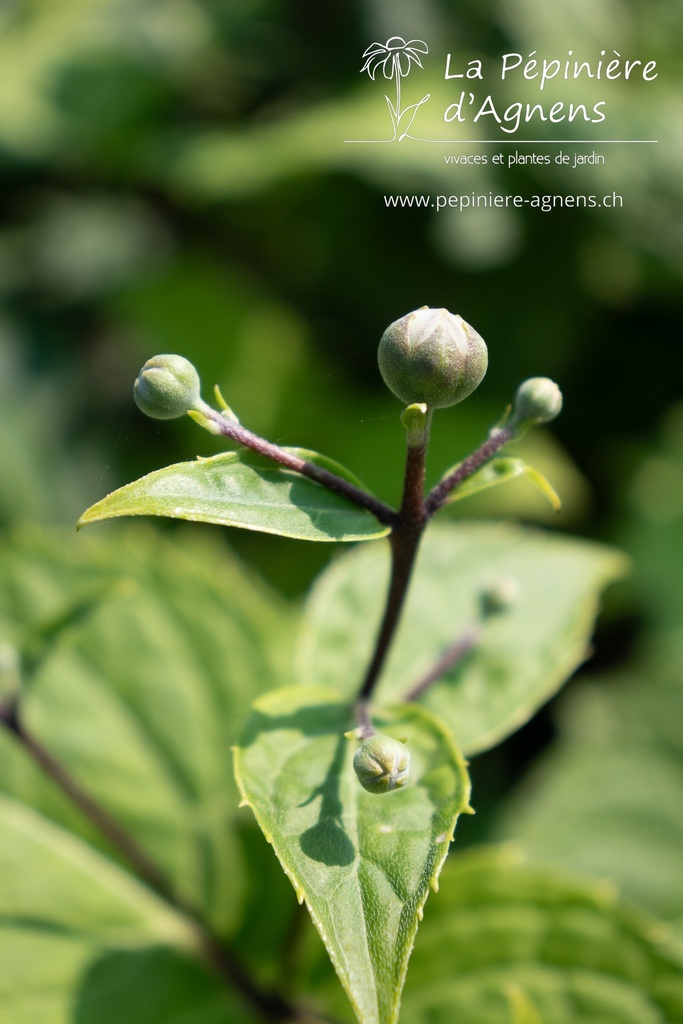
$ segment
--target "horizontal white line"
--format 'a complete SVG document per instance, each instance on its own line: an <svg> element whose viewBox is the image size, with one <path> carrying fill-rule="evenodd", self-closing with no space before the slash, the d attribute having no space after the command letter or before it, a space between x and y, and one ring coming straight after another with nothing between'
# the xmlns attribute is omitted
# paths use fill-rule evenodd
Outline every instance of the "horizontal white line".
<svg viewBox="0 0 683 1024"><path fill-rule="evenodd" d="M603 144L647 144L656 143L660 140L577 140L573 139L563 140L525 140L509 139L507 140L452 140L448 143L444 139L442 144L456 145L461 144L559 144L567 145L578 144L605 145Z"/></svg>
<svg viewBox="0 0 683 1024"><path fill-rule="evenodd" d="M475 144L479 145L492 144L547 144L556 145L589 144L598 146L608 144L657 144L660 140L578 140L574 139L560 140L549 140L545 139L531 140L507 139L485 140L480 139L466 140L457 139L445 140L410 139L413 141L443 145ZM351 144L372 144L376 143L383 144L387 142L393 142L397 140L342 140Z"/></svg>

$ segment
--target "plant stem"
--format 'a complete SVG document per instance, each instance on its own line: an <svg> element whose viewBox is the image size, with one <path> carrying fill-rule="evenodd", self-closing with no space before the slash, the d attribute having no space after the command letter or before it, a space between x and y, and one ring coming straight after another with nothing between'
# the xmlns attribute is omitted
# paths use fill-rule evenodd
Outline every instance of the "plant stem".
<svg viewBox="0 0 683 1024"><path fill-rule="evenodd" d="M358 735L361 740L367 739L376 733L369 715L368 702L364 699L359 699L356 704L356 716L359 726Z"/></svg>
<svg viewBox="0 0 683 1024"><path fill-rule="evenodd" d="M259 988L231 948L214 934L202 919L198 911L180 898L162 868L140 847L136 841L108 811L84 789L53 754L29 732L21 720L18 699L14 697L0 705L0 722L16 739L27 753L120 854L143 880L183 916L194 932L199 946L207 960L221 977L240 992L245 999L268 1021L283 1021L289 1019L303 1019L304 1015L277 993L264 991Z"/></svg>
<svg viewBox="0 0 683 1024"><path fill-rule="evenodd" d="M392 508L370 494L338 475L264 439L248 430L235 421L206 406L201 411L221 435L242 445L260 455L266 456L281 465L313 480L370 512L384 525L393 526L397 518L397 514Z"/></svg>
<svg viewBox="0 0 683 1024"><path fill-rule="evenodd" d="M170 901L175 902L171 884L160 868L133 839L123 827L95 800L81 786L65 768L26 728L20 719L17 700L13 700L0 708L0 721L11 733L29 755L58 786L121 855L144 881L158 893Z"/></svg>
<svg viewBox="0 0 683 1024"><path fill-rule="evenodd" d="M400 108L401 100L401 81L400 64L397 54L394 58L394 69L396 76L396 133L398 134L399 123L401 118L401 112Z"/></svg>
<svg viewBox="0 0 683 1024"><path fill-rule="evenodd" d="M398 514L394 514L393 529L388 539L391 547L391 573L384 613L371 660L357 698L356 713L361 729L369 722L367 706L384 664L400 618L420 541L428 521L446 502L451 492L478 469L515 435L509 427L493 430L488 439L430 492L425 500L424 493L424 480L430 417L427 407L409 406L404 415L404 422L408 431L408 443L403 498ZM414 700L471 648L478 635L478 627L472 627L443 656L428 675L411 690L406 699ZM424 411L424 420L419 419L419 408Z"/></svg>
<svg viewBox="0 0 683 1024"><path fill-rule="evenodd" d="M429 429L429 416L426 414L422 436L418 439L414 433L409 435L402 503L393 529L389 537L391 552L391 573L384 614L377 638L374 652L358 696L358 706L368 702L382 669L399 621L421 537L427 521L424 499L424 484L426 457Z"/></svg>
<svg viewBox="0 0 683 1024"><path fill-rule="evenodd" d="M493 431L485 442L469 456L450 474L432 489L425 502L426 517L429 518L444 505L451 492L485 463L505 444L515 435L507 426Z"/></svg>
<svg viewBox="0 0 683 1024"><path fill-rule="evenodd" d="M415 701L446 673L450 669L460 662L476 643L481 633L481 624L475 624L464 631L462 635L451 645L437 661L428 673L405 694L404 701Z"/></svg>

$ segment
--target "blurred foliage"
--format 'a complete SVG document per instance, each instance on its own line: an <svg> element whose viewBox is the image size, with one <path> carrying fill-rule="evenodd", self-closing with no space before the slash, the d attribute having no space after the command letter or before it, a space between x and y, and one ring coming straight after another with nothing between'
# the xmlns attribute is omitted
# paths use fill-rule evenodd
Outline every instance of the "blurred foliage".
<svg viewBox="0 0 683 1024"><path fill-rule="evenodd" d="M431 525L420 549L403 616L375 694L380 702L400 702L461 636L480 625L481 632L468 655L448 668L421 701L449 727L463 753L469 757L496 746L504 736L516 732L584 660L593 630L600 596L607 585L628 572L628 562L616 550L564 537L548 536L514 526L489 524ZM390 574L387 546L365 545L339 555L333 566L318 577L306 605L298 658L302 679L333 687L351 699L373 653L374 631L382 613L382 598ZM503 581L514 581L516 596L502 614L481 620L482 593Z"/></svg>
<svg viewBox="0 0 683 1024"><path fill-rule="evenodd" d="M71 474L88 481L90 499L144 471L195 453L188 427L159 430L131 411L130 382L141 362L156 350L179 351L196 361L208 388L216 381L249 426L278 440L319 449L349 465L382 497L396 499L403 455L397 405L382 389L375 363L375 344L386 324L417 304L447 305L475 324L490 344L491 366L484 387L464 406L438 417L430 462L435 475L482 435L523 376L542 372L560 380L567 401L556 431L591 482L595 502L574 501L574 485L562 489L566 505L590 530L604 527L614 509L612 462L655 423L663 404L676 397L681 305L680 174L680 69L673 41L683 19L681 4L602 1L584 18L577 2L551 17L536 0L455 9L444 0L397 6L369 0L342 6L255 0L230 6L210 0L63 0L51 5L24 1L5 4L0 13L0 159L2 163L0 274L4 332L13 336L30 376L23 385L55 403L50 442L67 450ZM380 85L358 74L367 40L398 32L443 41L457 61L473 55L492 61L508 50L593 52L603 46L659 60L660 76L653 84L610 82L610 137L660 137L658 147L608 147L606 168L448 168L429 145L351 146L345 144L384 114ZM593 190L605 182L626 195L622 211L470 211L468 215L384 208L384 192L463 191L484 186L504 191ZM283 586L301 590L326 554L311 551L293 567L288 544L241 537L237 543ZM47 511L37 497L4 512L71 518L78 504L63 500ZM443 94L440 55L422 75ZM502 95L514 85L486 82Z"/></svg>
<svg viewBox="0 0 683 1024"><path fill-rule="evenodd" d="M15 651L21 677L22 712L34 733L67 765L142 842L185 893L221 931L235 925L241 897L241 858L232 826L238 800L232 773L230 741L254 697L270 686L289 681L291 612L256 582L225 551L190 535L178 543L146 529L86 540L28 532L10 536L2 546L0 582L0 629L6 652ZM0 789L101 846L102 842L4 729L0 735Z"/></svg>
<svg viewBox="0 0 683 1024"><path fill-rule="evenodd" d="M73 567L54 576L54 547L24 542L24 523L73 524L84 507L138 474L223 448L190 423L153 425L132 406L132 382L141 363L157 351L178 351L198 364L207 394L215 381L247 426L283 444L312 447L344 462L384 500L398 501L404 454L399 405L382 387L375 361L376 343L388 322L425 302L461 313L490 344L490 373L474 397L435 419L428 470L433 482L483 436L525 376L544 374L559 380L566 408L550 435L531 435L515 451L544 472L564 501L557 518L523 481L469 499L443 516L512 515L618 542L635 558L633 580L609 599L588 680L514 738L472 764L477 814L465 836L522 836L535 856L615 879L630 898L661 916L681 920L680 716L683 654L683 478L681 412L683 129L680 0L576 0L560 6L533 0L400 1L164 0L4 0L0 14L0 508L7 573L21 562L21 589L9 594L3 616L18 632L61 618L74 630L90 558L102 569L122 561L145 585L136 595L139 622L113 624L122 604L103 592L95 617L107 640L101 651L94 642L66 692L54 692L54 715L66 717L75 700L88 717L104 689L100 656L124 637L149 652L160 618L184 623L170 648L185 667L219 686L221 579L202 580L214 608L206 665L197 666L185 632L196 611L174 588L174 559L189 538L171 524L168 539L123 540L118 559L94 540L74 539ZM342 141L375 130L384 111L381 86L358 74L367 43L397 34L435 39L458 60L507 52L598 52L602 47L659 63L659 79L644 89L611 82L609 137L660 138L652 147L605 146L606 167L449 168L424 144L352 147ZM291 893L265 870L268 852L247 828L230 856L243 874L245 913L222 892L216 920L235 931L253 966L267 976L274 955L286 958ZM156 905L134 910L149 943L138 955L115 949L97 925L102 955L85 980L79 1023L107 1011L107 986L141 970L152 980L173 960L180 992L206 992L208 1022L224 1013L193 968L154 946L164 921ZM623 210L441 212L385 209L384 194L474 190L509 192L622 192ZM59 821L92 845L97 839L4 741L3 784L30 806L3 819L52 858ZM214 761L186 807L185 830L168 838L168 821L151 819L149 840L172 872L177 858L196 858L195 884L206 899L198 849L211 850L228 803L206 804L227 755L212 746ZM331 548L231 530L229 542L283 592L299 595L331 555ZM243 577L217 527L197 527L182 571ZM45 940L44 966L59 962L70 979L86 961L58 922ZM518 1021L536 1021L545 997L533 986L508 998ZM276 682L277 664L256 679L257 626L248 643L246 687ZM81 736L64 731L62 754L95 763ZM82 660L61 634L57 649L41 667L49 692L50 659ZM111 920L125 926L132 893L125 882ZM15 648L0 648L0 674L12 685ZM128 813L115 773L107 783L118 813ZM505 796L528 764L532 773L506 808ZM183 772L159 780L176 802ZM270 940L253 924L266 909L273 926ZM447 95L433 64L422 82ZM491 86L502 102L517 98L514 85ZM114 712L130 743L135 722ZM12 1024L35 1018L29 1006L17 1009ZM11 965L26 962L13 935ZM20 863L27 854L23 839L11 847ZM153 559L164 544L164 566Z"/></svg>
<svg viewBox="0 0 683 1024"><path fill-rule="evenodd" d="M683 879L680 868L683 849L683 818L680 795L683 779L683 748L680 725L683 720L683 581L678 570L683 550L683 419L679 405L666 415L660 433L641 457L641 462L627 490L625 522L617 533L635 555L635 572L645 628L627 666L590 676L578 689L567 694L557 708L560 741L535 765L503 812L496 834L521 838L536 857L616 880L625 894L661 917L676 921L683 936Z"/></svg>

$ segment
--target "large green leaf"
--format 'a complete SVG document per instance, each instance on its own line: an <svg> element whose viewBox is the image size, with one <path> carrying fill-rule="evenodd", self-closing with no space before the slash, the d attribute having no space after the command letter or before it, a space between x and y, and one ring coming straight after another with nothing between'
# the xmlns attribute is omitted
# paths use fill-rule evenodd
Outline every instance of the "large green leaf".
<svg viewBox="0 0 683 1024"><path fill-rule="evenodd" d="M305 901L362 1024L387 1024L396 1020L408 960L430 884L435 887L459 813L467 809L469 787L465 767L443 727L430 714L414 705L379 713L375 722L378 731L407 739L411 755L411 782L403 789L379 797L363 791L350 764L358 743L344 735L354 724L351 708L332 690L309 686L284 688L256 700L235 752L236 777L245 802L252 807L260 826L274 848L301 901Z"/></svg>
<svg viewBox="0 0 683 1024"><path fill-rule="evenodd" d="M430 925L418 939L405 996L405 1019L416 1024L505 1024L536 1021L551 1024L644 1024L683 1022L683 956L667 944L667 928L620 903L612 886L581 881L522 863L513 850L502 849L455 856L442 876L443 883ZM526 1017L519 1011L526 1003Z"/></svg>
<svg viewBox="0 0 683 1024"><path fill-rule="evenodd" d="M30 729L125 826L162 866L182 894L198 906L221 932L237 925L242 897L242 860L233 829L238 797L232 774L230 744L251 701L263 689L289 680L291 618L286 608L254 581L221 547L218 536L199 538L188 531L181 544L140 525L98 536L24 536L0 549L0 638L21 651L30 674L24 685L23 716ZM36 767L9 733L0 732L0 788L99 845L102 841Z"/></svg>
<svg viewBox="0 0 683 1024"><path fill-rule="evenodd" d="M409 1024L673 1024L683 1023L683 948L666 924L636 911L620 900L614 887L607 883L586 880L525 862L516 847L507 845L451 854L441 875L439 896L430 905L428 917L418 935L404 992L401 1020ZM330 974L321 981L322 955L311 949L307 966L309 984L315 983L331 1014L338 1015L343 1007Z"/></svg>
<svg viewBox="0 0 683 1024"><path fill-rule="evenodd" d="M662 918L683 920L683 801L683 741L680 728L683 717L683 687L680 676L665 682L649 660L632 676L621 673L587 683L563 701L558 709L559 740L531 771L506 806L497 827L499 837L519 839L534 859L614 880L628 897ZM671 666L672 676L681 662L681 650Z"/></svg>
<svg viewBox="0 0 683 1024"><path fill-rule="evenodd" d="M253 1020L232 993L201 962L200 945L191 923L162 903L153 893L89 846L25 806L0 796L0 985L0 1015L4 1024L120 1024L223 1024L224 1020L244 1024Z"/></svg>
<svg viewBox="0 0 683 1024"><path fill-rule="evenodd" d="M154 515L224 525L311 541L356 541L385 536L389 531L369 513L322 485L249 452L239 451L174 465L153 472L115 491L88 509L79 520L79 526L113 517L139 515ZM286 450L321 465L358 485L357 481L344 469L323 456L301 449Z"/></svg>
<svg viewBox="0 0 683 1024"><path fill-rule="evenodd" d="M486 749L523 724L584 659L598 606L599 589L625 571L626 560L616 552L598 545L503 524L463 524L431 527L424 538L399 631L377 692L381 701L396 701L425 675L443 653L480 615L480 596L484 587L502 577L515 580L520 598L509 609L487 621L475 649L422 697L424 704L447 721L465 754ZM343 555L322 575L309 600L300 650L300 677L335 687L345 695L358 687L371 653L383 605L389 568L386 546L372 546Z"/></svg>

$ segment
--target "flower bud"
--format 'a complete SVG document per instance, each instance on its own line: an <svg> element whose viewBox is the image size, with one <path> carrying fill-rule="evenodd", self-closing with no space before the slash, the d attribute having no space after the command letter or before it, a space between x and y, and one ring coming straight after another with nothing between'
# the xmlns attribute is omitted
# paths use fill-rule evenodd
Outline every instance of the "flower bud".
<svg viewBox="0 0 683 1024"><path fill-rule="evenodd" d="M140 371L133 387L137 408L146 416L150 416L155 420L174 420L179 416L183 416L191 409L198 409L201 405L199 374L189 360L180 355L155 355L152 359L148 359Z"/></svg>
<svg viewBox="0 0 683 1024"><path fill-rule="evenodd" d="M201 405L200 390L200 379L194 366L182 356L170 354L156 356L146 362L134 384L134 397L139 409L146 415L156 419L171 419L179 417Z"/></svg>
<svg viewBox="0 0 683 1024"><path fill-rule="evenodd" d="M405 744L385 735L375 734L363 742L354 755L353 764L354 770L363 788L374 794L381 794L406 785L409 773L410 755Z"/></svg>
<svg viewBox="0 0 683 1024"><path fill-rule="evenodd" d="M490 583L480 594L482 613L485 618L508 610L518 602L520 595L520 589L518 581L512 577L503 576Z"/></svg>
<svg viewBox="0 0 683 1024"><path fill-rule="evenodd" d="M381 338L378 354L380 372L389 389L406 404L425 403L432 409L449 407L468 397L484 377L488 363L487 347L480 335L458 315L454 315L445 309L432 309L426 306L408 314L390 325Z"/></svg>
<svg viewBox="0 0 683 1024"><path fill-rule="evenodd" d="M550 422L560 413L563 402L562 394L557 384L548 378L539 377L527 379L518 387L513 404L512 416L509 426L514 430L523 431L531 425Z"/></svg>

